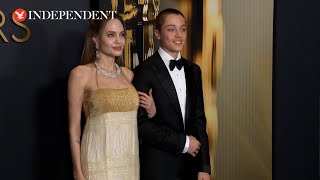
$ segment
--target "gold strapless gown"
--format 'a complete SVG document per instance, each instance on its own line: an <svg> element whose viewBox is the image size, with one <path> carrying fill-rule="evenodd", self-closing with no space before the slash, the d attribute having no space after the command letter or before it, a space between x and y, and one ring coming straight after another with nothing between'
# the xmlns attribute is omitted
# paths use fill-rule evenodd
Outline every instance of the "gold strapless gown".
<svg viewBox="0 0 320 180"><path fill-rule="evenodd" d="M131 88L119 89L99 89L94 91L89 94L86 100L88 111L88 116L83 133L81 144L81 161L83 173L87 180L139 180L139 156L138 145L137 122L137 111L139 104L139 98L136 89L132 87Z"/></svg>

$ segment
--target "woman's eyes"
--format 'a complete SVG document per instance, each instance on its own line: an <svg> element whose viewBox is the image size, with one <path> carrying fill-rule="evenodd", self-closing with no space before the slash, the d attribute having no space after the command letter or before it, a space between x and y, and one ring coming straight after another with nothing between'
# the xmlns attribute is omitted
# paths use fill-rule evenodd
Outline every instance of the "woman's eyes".
<svg viewBox="0 0 320 180"><path fill-rule="evenodd" d="M111 37L110 38L115 36L115 34L107 34L107 37ZM120 36L123 37L125 36L125 33L121 33Z"/></svg>

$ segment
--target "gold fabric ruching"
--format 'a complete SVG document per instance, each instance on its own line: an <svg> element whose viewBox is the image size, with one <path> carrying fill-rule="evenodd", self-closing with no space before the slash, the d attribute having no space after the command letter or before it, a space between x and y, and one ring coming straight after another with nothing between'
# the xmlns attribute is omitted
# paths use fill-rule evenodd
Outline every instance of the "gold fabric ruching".
<svg viewBox="0 0 320 180"><path fill-rule="evenodd" d="M86 101L89 113L83 133L81 144L81 158L82 170L87 180L139 180L139 156L138 145L137 122L137 111L139 104L139 98L135 88L127 88L125 89L99 89L90 93Z"/></svg>

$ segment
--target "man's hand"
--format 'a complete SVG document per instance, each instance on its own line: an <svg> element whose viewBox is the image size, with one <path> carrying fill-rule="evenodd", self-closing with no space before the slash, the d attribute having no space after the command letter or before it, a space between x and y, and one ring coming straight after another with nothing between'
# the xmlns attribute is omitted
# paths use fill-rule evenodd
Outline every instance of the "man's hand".
<svg viewBox="0 0 320 180"><path fill-rule="evenodd" d="M148 117L149 118L151 118L155 116L156 112L156 108L152 94L152 89L150 89L148 95L146 93L142 92L140 92L138 91L140 102L140 106L146 109Z"/></svg>
<svg viewBox="0 0 320 180"><path fill-rule="evenodd" d="M198 172L198 180L210 180L210 177L209 173L203 172Z"/></svg>
<svg viewBox="0 0 320 180"><path fill-rule="evenodd" d="M197 155L200 149L201 144L195 137L190 135L189 138L189 147L187 153L188 153L194 157Z"/></svg>

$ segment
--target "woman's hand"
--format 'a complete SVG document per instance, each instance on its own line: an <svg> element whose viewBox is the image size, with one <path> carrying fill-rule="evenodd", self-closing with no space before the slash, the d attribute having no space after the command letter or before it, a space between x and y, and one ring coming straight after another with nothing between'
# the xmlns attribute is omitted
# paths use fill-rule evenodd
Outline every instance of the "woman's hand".
<svg viewBox="0 0 320 180"><path fill-rule="evenodd" d="M152 89L150 89L148 95L146 93L138 91L140 102L140 106L146 109L148 116L148 118L151 118L155 116L156 112L156 108L153 98L152 93Z"/></svg>
<svg viewBox="0 0 320 180"><path fill-rule="evenodd" d="M74 172L74 179L77 180L85 180L85 178L82 172Z"/></svg>

